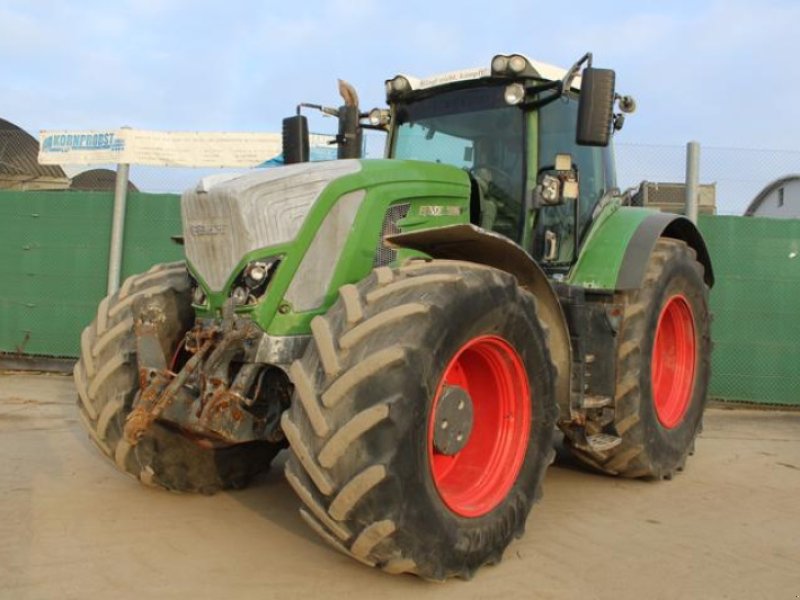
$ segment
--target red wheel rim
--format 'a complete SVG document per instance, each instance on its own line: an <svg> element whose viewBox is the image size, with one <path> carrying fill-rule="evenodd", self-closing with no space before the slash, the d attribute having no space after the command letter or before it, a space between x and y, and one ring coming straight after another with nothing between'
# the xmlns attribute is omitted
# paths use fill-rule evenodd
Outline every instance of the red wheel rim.
<svg viewBox="0 0 800 600"><path fill-rule="evenodd" d="M450 361L438 386L428 419L428 457L434 484L442 500L452 512L464 517L478 517L488 513L502 502L515 482L524 461L530 436L531 410L529 381L521 359L513 347L502 338L488 335L474 338L463 346ZM436 408L445 385L461 387L470 395L473 409L473 426L466 445L452 457L439 453L433 444Z"/></svg>
<svg viewBox="0 0 800 600"><path fill-rule="evenodd" d="M657 418L665 428L670 429L680 424L690 403L693 392L696 360L696 343L693 313L687 299L682 295L674 295L668 299L660 313L656 330L651 362L652 376L652 392Z"/></svg>

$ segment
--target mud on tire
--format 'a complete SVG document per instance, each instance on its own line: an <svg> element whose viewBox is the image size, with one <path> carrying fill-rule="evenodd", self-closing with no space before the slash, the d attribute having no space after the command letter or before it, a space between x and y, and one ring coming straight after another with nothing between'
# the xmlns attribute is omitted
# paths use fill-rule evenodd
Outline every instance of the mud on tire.
<svg viewBox="0 0 800 600"><path fill-rule="evenodd" d="M596 415L587 422L587 433L604 433L621 438L622 442L601 458L575 447L565 438L566 445L579 460L601 472L633 478L667 479L683 468L688 455L693 451L695 438L701 430L710 373L710 321L708 305L708 288L703 279L704 271L693 250L683 241L661 237L652 252L642 287L628 294L618 341L616 388L612 416ZM662 383L654 372L656 336L657 330L665 332L674 324L659 327L661 315L676 310L678 330L683 313L687 331L683 341L694 350L695 359L684 361L693 367L693 381L686 380L689 375L662 375ZM671 389L686 384L685 395L669 408ZM675 335L676 346L681 342L681 335Z"/></svg>
<svg viewBox="0 0 800 600"><path fill-rule="evenodd" d="M220 489L245 486L254 474L266 469L277 451L275 445L259 442L223 448L202 447L179 432L157 422L133 448L122 437L124 423L139 389L134 324L136 309L144 303L157 303L167 316L163 330L162 346L168 363L178 342L193 321L187 272L183 262L156 265L146 273L129 277L117 292L101 301L96 318L83 332L81 338L81 356L73 371L77 391L80 419L96 446L121 470L147 484L177 491L212 493Z"/></svg>
<svg viewBox="0 0 800 600"><path fill-rule="evenodd" d="M557 409L554 398L554 369L548 351L544 327L537 317L535 298L518 287L513 277L495 269L451 261L412 261L397 269L382 266L357 285L342 286L339 298L326 315L312 321L313 340L302 359L290 367L296 395L281 422L292 452L286 466L286 477L304 504L300 511L307 524L334 547L364 563L392 573L411 572L428 579L442 580L452 576L469 577L483 564L497 562L512 539L522 534L529 510L541 492L541 480L553 457L552 440ZM431 407L449 362L470 339L503 339L518 354L530 387L531 417L517 477L511 477L508 491L487 512L466 518L444 504L429 461Z"/></svg>

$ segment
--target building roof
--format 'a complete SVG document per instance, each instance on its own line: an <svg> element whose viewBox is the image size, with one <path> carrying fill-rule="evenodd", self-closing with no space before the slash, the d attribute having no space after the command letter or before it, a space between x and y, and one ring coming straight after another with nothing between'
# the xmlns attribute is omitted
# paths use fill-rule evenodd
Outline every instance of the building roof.
<svg viewBox="0 0 800 600"><path fill-rule="evenodd" d="M42 165L38 163L39 143L35 138L16 125L4 119L0 119L0 176L39 178L66 178L66 175L61 167L56 165Z"/></svg>
<svg viewBox="0 0 800 600"><path fill-rule="evenodd" d="M96 168L79 173L72 178L70 189L88 191L114 191L116 183L116 171L105 168ZM129 192L136 192L140 190L129 180L127 188Z"/></svg>
<svg viewBox="0 0 800 600"><path fill-rule="evenodd" d="M800 181L800 174L792 174L780 178L770 183L760 192L756 196L744 212L744 216L754 216L761 205L769 196L772 192L780 188L793 181Z"/></svg>

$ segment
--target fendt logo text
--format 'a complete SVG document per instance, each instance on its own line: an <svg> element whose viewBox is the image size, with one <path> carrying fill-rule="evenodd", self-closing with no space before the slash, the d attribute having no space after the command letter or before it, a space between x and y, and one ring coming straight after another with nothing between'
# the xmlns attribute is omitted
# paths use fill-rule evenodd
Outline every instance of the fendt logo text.
<svg viewBox="0 0 800 600"><path fill-rule="evenodd" d="M201 236L208 236L225 235L227 228L225 224L216 224L210 223L208 224L194 224L189 227L189 231L192 236L200 237Z"/></svg>

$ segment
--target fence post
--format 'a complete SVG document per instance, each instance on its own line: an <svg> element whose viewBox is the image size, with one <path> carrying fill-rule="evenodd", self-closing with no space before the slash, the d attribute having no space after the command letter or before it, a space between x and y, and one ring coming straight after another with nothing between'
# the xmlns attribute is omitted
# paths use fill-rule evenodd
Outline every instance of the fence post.
<svg viewBox="0 0 800 600"><path fill-rule="evenodd" d="M686 215L692 222L696 224L698 219L699 205L699 173L700 151L700 144L694 140L687 143L686 166L685 209Z"/></svg>
<svg viewBox="0 0 800 600"><path fill-rule="evenodd" d="M125 224L126 200L129 177L129 164L117 164L111 235L107 283L107 294L111 295L119 289L121 269L124 232Z"/></svg>

